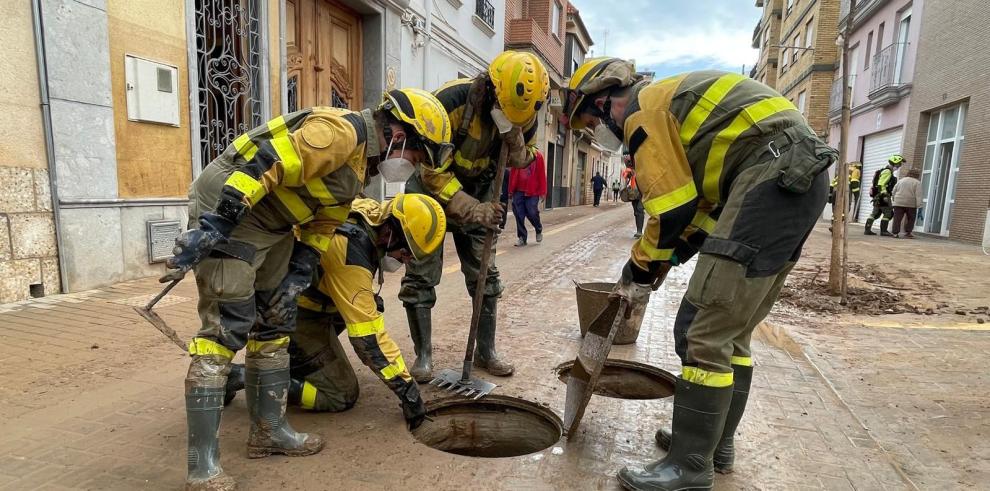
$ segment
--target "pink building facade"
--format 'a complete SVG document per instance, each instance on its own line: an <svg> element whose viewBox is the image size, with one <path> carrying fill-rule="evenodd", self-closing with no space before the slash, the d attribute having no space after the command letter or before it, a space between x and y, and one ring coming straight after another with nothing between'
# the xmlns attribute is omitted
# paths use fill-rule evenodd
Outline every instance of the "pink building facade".
<svg viewBox="0 0 990 491"><path fill-rule="evenodd" d="M924 0L859 0L852 20L854 28L849 40L850 84L852 88L851 117L846 153L848 162L863 162L862 190L853 220L863 222L873 210L868 191L875 171L883 167L890 155L902 152L913 78ZM835 147L839 147L842 68L836 71L831 94L829 110L830 125L828 142ZM849 0L843 0L839 32L843 33L849 20Z"/></svg>

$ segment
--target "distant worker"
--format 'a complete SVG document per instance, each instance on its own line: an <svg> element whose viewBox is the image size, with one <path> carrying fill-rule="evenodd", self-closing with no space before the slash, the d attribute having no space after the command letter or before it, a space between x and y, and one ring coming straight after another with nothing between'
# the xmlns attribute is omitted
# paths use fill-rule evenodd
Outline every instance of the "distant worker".
<svg viewBox="0 0 990 491"><path fill-rule="evenodd" d="M614 179L611 186L612 196L612 201L617 202L619 193L621 186L619 179Z"/></svg>
<svg viewBox="0 0 990 491"><path fill-rule="evenodd" d="M606 183L605 179L601 176L600 172L596 172L591 181L593 193L593 207L599 207L600 202L602 194L605 189L607 183Z"/></svg>
<svg viewBox="0 0 990 491"><path fill-rule="evenodd" d="M871 216L865 221L865 235L878 235L872 231L873 222L882 216L880 223L880 236L892 236L888 229L893 213L891 198L893 189L897 182L897 177L893 174L904 164L904 158L897 153L889 158L888 165L876 171L873 177L872 186L870 191L873 204L873 210Z"/></svg>
<svg viewBox="0 0 990 491"><path fill-rule="evenodd" d="M856 221L858 218L858 214L860 207L861 186L862 166L862 162L851 162L849 169L849 189L850 193L849 200L849 207L850 211L848 217L848 221Z"/></svg>
<svg viewBox="0 0 990 491"><path fill-rule="evenodd" d="M486 71L471 79L458 79L445 84L434 93L447 110L454 133L455 158L446 163L422 166L407 182L405 191L427 194L437 199L444 207L468 294L473 297L478 274L487 274L473 365L495 376L511 376L514 366L495 350L497 305L503 290L498 271L493 260L487 272L479 271L486 229L497 230L505 211L500 203L491 203L492 194L500 191L492 187L503 142L507 144L507 168L525 168L534 160L536 153L537 113L546 101L549 91L549 79L546 69L535 55L527 52L505 51L494 59ZM399 296L405 308L417 358L410 372L419 383L432 380L432 325L431 312L436 302L436 286L440 282L443 266L442 252L423 261L414 260L407 266Z"/></svg>
<svg viewBox="0 0 990 491"><path fill-rule="evenodd" d="M642 81L630 62L614 58L587 59L575 72L566 91L564 118L571 129L594 128L597 141L620 139L632 157L649 222L642 238L636 242L613 293L635 305L648 303L653 285L661 283L670 267L679 265L701 252L674 323L676 350L684 366L675 386L672 432L658 431L657 441L669 454L642 469L622 468L617 477L626 489L658 490L711 489L715 470L726 473L733 468L734 434L744 411L752 378L751 331L770 311L827 199L829 168L837 154L817 137L798 108L774 90L743 75L714 71L691 72L651 83Z"/></svg>

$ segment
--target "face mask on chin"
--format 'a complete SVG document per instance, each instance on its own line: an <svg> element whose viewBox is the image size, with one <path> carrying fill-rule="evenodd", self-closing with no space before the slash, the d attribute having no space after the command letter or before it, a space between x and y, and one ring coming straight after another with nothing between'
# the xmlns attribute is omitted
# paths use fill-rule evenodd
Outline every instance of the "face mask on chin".
<svg viewBox="0 0 990 491"><path fill-rule="evenodd" d="M394 158L383 158L379 164L378 169L384 181L388 183L405 183L411 176L415 170L415 166L410 160L400 157ZM394 139L390 141L384 156L390 156ZM400 155L404 155L406 141L403 140Z"/></svg>
<svg viewBox="0 0 990 491"><path fill-rule="evenodd" d="M594 128L594 139L603 147L614 152L618 151L622 144L622 142L603 120Z"/></svg>
<svg viewBox="0 0 990 491"><path fill-rule="evenodd" d="M397 259L391 256L386 254L382 259L381 264L381 268L385 271L390 273L398 271L403 265L403 263Z"/></svg>

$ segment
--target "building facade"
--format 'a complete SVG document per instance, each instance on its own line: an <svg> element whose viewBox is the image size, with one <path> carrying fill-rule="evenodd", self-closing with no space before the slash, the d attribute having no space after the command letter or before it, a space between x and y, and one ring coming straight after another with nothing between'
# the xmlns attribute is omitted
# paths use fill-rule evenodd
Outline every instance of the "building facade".
<svg viewBox="0 0 990 491"><path fill-rule="evenodd" d="M754 29L752 48L759 49L759 59L750 74L751 78L761 82L772 88L776 88L779 65L781 24L783 11L782 7L784 0L756 0L756 6L764 9L760 20Z"/></svg>
<svg viewBox="0 0 990 491"><path fill-rule="evenodd" d="M843 0L839 30L844 33L847 23L852 21L848 52L851 96L851 116L846 147L847 160L863 162L863 181L868 188L876 171L884 167L892 154L901 153L904 133L915 73L915 61L922 21L921 16L925 2L921 0L870 0L858 2L855 14L849 17L849 0ZM840 69L836 70L831 92L829 111L829 144L838 149L839 143L842 89L842 72L840 59ZM857 215L850 217L852 221L865 221L872 211L872 203L868 192L862 192Z"/></svg>
<svg viewBox="0 0 990 491"><path fill-rule="evenodd" d="M556 206L581 205L590 203L589 185L591 177L594 175L593 168L600 157L601 147L595 144L592 131L586 129L565 132L562 170L557 181ZM567 5L564 56L564 76L566 82L584 61L594 43L577 9L572 5Z"/></svg>
<svg viewBox="0 0 990 491"><path fill-rule="evenodd" d="M910 104L904 132L903 154L910 166L921 169L925 204L919 219L919 227L922 231L968 242L982 242L990 247L990 158L990 87L987 83L986 68L990 62L990 55L985 48L985 27L990 21L990 4L976 0L961 0L942 2L927 0L924 5ZM916 1L915 15L919 14Z"/></svg>
<svg viewBox="0 0 990 491"><path fill-rule="evenodd" d="M503 49L504 4L490 1L374 0L35 0L3 3L0 38L9 48L2 84L13 89L0 94L0 105L10 115L7 132L25 136L3 142L0 152L0 184L11 190L0 201L0 303L61 291L78 291L129 279L160 274L176 237L187 224L187 187L207 163L241 133L280 114L308 106L326 105L358 109L378 105L383 90L407 85L434 89L447 80L479 73ZM370 182L367 194L380 197L385 193L381 182Z"/></svg>

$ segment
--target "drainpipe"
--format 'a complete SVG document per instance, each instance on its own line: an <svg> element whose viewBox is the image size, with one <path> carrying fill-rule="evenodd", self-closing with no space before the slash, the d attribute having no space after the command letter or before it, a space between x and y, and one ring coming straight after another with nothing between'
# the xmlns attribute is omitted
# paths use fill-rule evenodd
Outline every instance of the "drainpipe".
<svg viewBox="0 0 990 491"><path fill-rule="evenodd" d="M423 56L422 79L423 81L422 86L424 89L432 92L427 81L427 74L429 73L430 49L432 41L432 24L433 0L425 0L425 36Z"/></svg>
<svg viewBox="0 0 990 491"><path fill-rule="evenodd" d="M61 292L66 293L68 289L66 266L62 256L64 250L64 245L60 221L60 211L54 148L54 143L48 87L47 65L43 35L42 8L40 0L32 0L32 10L33 30L35 41L39 86L40 102L46 151L47 169L49 173L49 179L57 252L56 259L59 267Z"/></svg>

